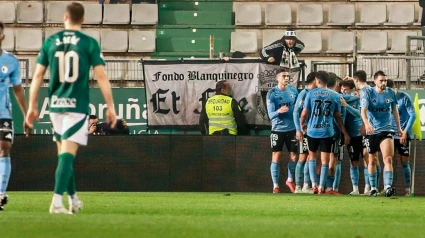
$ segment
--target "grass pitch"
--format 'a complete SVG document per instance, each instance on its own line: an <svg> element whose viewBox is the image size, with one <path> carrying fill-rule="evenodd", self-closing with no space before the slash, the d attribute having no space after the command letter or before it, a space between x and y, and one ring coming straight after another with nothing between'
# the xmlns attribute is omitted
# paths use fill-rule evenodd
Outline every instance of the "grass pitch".
<svg viewBox="0 0 425 238"><path fill-rule="evenodd" d="M84 210L75 215L52 215L48 213L52 192L9 192L10 203L5 206L5 211L0 212L0 237L7 237L128 237L294 237L351 237L355 238L368 237L425 237L425 198L419 197L370 198L364 196L308 195L251 193L178 193L116 193L82 192L78 195L84 203Z"/></svg>

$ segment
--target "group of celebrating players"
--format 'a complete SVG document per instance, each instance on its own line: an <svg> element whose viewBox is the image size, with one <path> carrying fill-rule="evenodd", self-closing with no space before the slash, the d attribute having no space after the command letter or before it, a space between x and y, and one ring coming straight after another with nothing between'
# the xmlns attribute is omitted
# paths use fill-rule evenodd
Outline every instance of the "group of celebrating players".
<svg viewBox="0 0 425 238"><path fill-rule="evenodd" d="M395 148L400 156L405 178L405 196L410 195L411 179L411 170L409 162L410 146L410 141L413 137L412 128L416 116L413 104L409 95L394 88L394 82L388 79L383 71L378 71L373 75L374 87L367 85L367 74L361 70L354 73L352 78L348 77L343 80L331 72L320 71L310 73L306 79L306 88L300 92L294 87L289 84L289 70L281 67L276 74L277 86L271 88L267 95L267 107L272 126L270 138L272 151L271 174L273 185L273 193L279 193L280 163L284 144L289 152L288 175L286 182L292 193L339 194L338 189L341 177L341 165L345 144L350 158L350 175L353 188L351 195L359 195L359 163L363 158L365 185L363 194L375 197L380 194L390 197L396 193L393 184L393 160ZM382 156L384 167L383 173L378 158L378 151ZM383 191L379 191L379 182L383 174Z"/></svg>

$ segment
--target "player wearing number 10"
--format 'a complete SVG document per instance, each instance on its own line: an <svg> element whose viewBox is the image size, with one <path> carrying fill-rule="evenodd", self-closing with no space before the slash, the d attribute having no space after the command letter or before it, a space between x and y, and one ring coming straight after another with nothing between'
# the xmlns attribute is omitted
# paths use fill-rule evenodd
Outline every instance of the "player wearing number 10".
<svg viewBox="0 0 425 238"><path fill-rule="evenodd" d="M111 127L115 127L116 117L109 80L104 71L104 61L101 56L100 48L98 42L92 38L80 32L81 27L84 17L84 8L81 4L73 2L67 6L64 21L65 30L58 32L47 39L43 45L37 60L37 65L31 85L29 106L26 121L32 129L32 121L38 118L37 97L47 67L50 66L49 98L50 116L54 132L54 141L56 141L58 152L58 163L56 171L54 193L49 212L55 214L61 214L76 213L82 207L82 203L78 198L76 193L73 164L79 145L87 145L87 116L89 112L89 90L88 86L90 67L93 66L96 78L107 105L106 120L112 123ZM69 211L64 208L62 197L65 190L68 195Z"/></svg>

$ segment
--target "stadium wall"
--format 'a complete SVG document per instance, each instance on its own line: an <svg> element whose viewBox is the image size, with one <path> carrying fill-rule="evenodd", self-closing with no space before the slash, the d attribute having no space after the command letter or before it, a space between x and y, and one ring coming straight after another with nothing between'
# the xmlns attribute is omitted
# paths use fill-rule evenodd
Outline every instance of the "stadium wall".
<svg viewBox="0 0 425 238"><path fill-rule="evenodd" d="M234 192L271 192L272 186L270 175L270 162L271 156L269 136L249 136L227 137L184 135L137 135L133 136L96 136L90 137L88 146L80 149L74 168L78 191L171 191ZM43 135L33 135L27 138L18 134L15 138L12 154L12 176L10 182L9 189L15 191L49 191L53 190L55 169L57 162L56 147L51 140L51 136ZM419 141L417 145L416 178L415 194L425 195L425 142ZM342 165L342 174L340 190L344 195L351 191L351 185L348 156L345 156ZM401 165L397 155L394 164L394 184L401 194L404 189L404 178ZM280 183L284 192L289 192L284 184L287 175L286 164L288 154L284 153ZM360 188L364 187L363 166L360 166Z"/></svg>

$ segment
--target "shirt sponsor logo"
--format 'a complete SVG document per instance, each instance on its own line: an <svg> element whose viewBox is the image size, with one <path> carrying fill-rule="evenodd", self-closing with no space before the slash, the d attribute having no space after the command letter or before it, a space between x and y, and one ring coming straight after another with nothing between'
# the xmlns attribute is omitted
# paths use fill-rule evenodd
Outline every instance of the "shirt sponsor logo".
<svg viewBox="0 0 425 238"><path fill-rule="evenodd" d="M74 98L60 98L54 95L53 95L51 99L50 107L53 108L76 108L76 106L77 100Z"/></svg>
<svg viewBox="0 0 425 238"><path fill-rule="evenodd" d="M2 73L7 73L8 71L8 67L5 65L3 65L1 69Z"/></svg>

